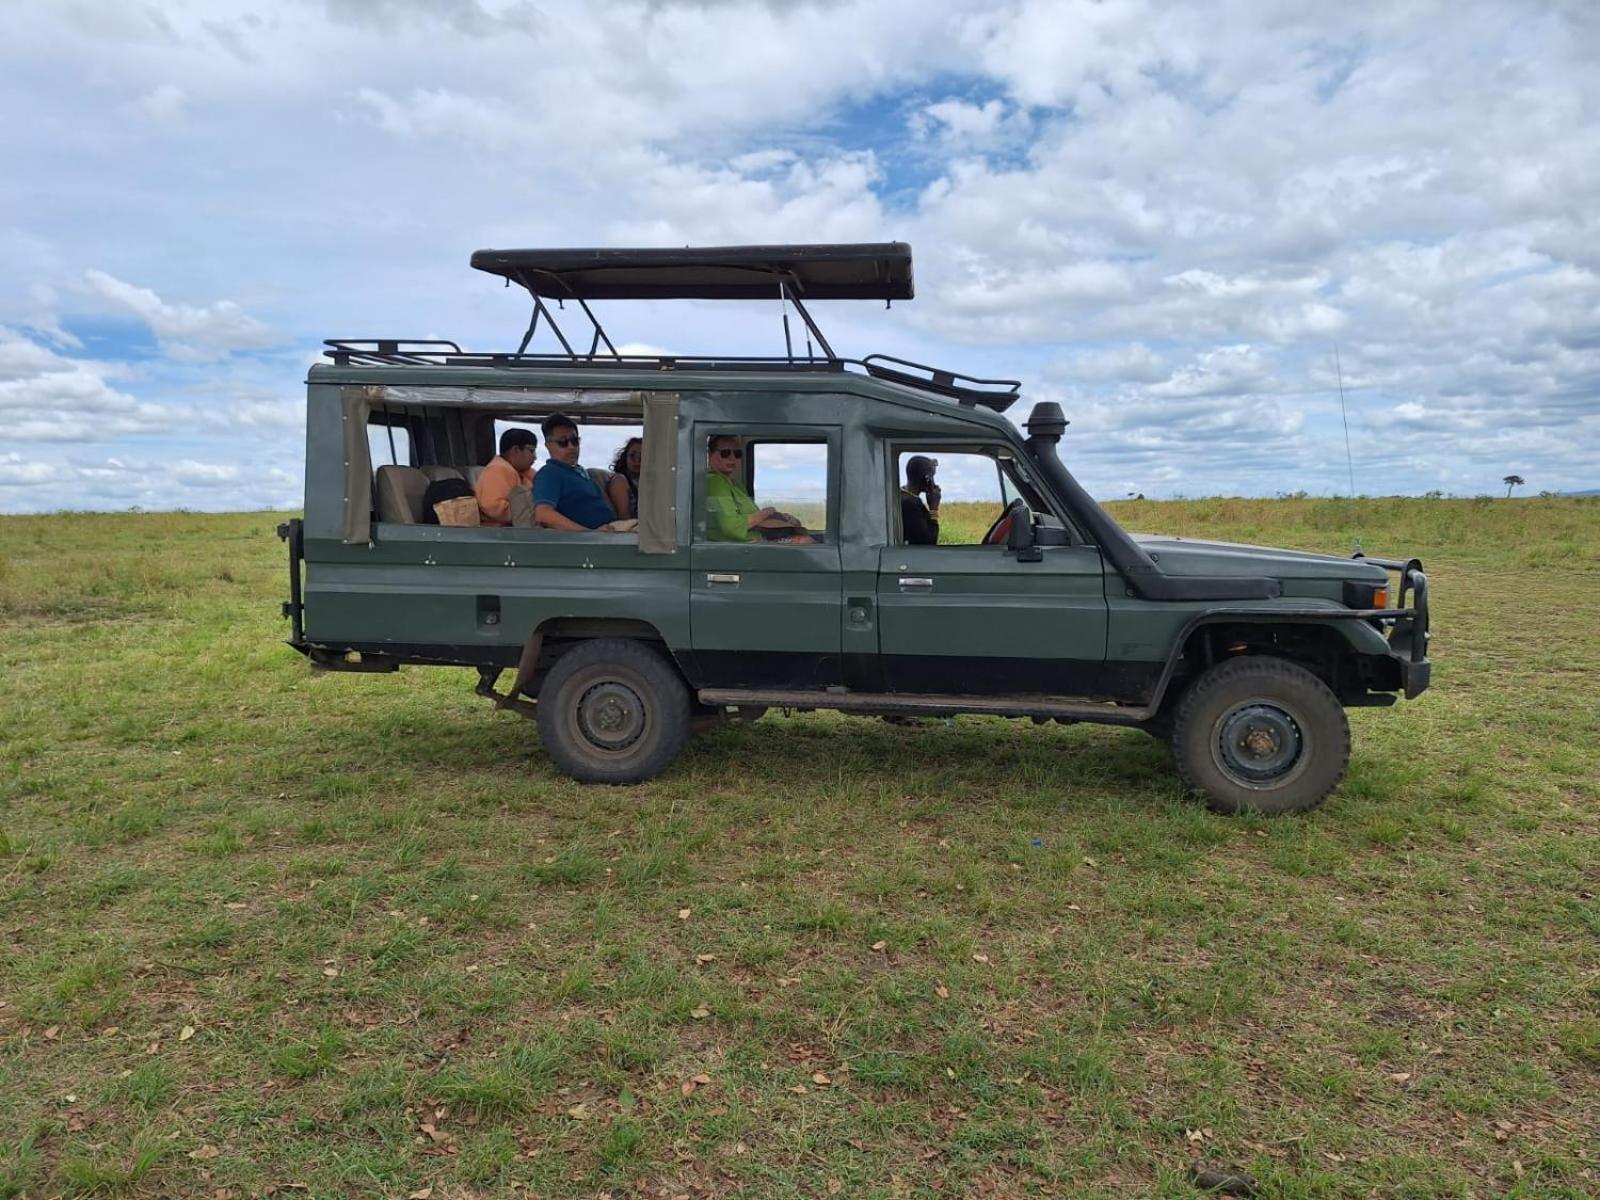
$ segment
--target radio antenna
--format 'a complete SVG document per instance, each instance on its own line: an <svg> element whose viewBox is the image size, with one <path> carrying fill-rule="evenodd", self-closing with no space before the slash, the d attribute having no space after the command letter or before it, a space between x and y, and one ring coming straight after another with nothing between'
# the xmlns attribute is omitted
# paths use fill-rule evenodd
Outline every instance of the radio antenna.
<svg viewBox="0 0 1600 1200"><path fill-rule="evenodd" d="M1354 506L1356 495L1353 466L1353 458L1345 397L1342 382L1342 368L1337 342L1333 347L1335 356L1336 376L1347 458L1347 465L1350 497ZM1353 531L1356 552L1360 553L1362 549L1358 529Z"/></svg>

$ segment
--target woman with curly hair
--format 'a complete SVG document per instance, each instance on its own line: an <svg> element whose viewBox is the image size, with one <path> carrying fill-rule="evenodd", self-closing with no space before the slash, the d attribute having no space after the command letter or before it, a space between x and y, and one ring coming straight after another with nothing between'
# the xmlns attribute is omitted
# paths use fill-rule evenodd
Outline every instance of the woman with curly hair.
<svg viewBox="0 0 1600 1200"><path fill-rule="evenodd" d="M606 486L606 493L619 519L638 518L638 489L642 450L642 438L636 436L628 439L618 451L611 466L613 474Z"/></svg>

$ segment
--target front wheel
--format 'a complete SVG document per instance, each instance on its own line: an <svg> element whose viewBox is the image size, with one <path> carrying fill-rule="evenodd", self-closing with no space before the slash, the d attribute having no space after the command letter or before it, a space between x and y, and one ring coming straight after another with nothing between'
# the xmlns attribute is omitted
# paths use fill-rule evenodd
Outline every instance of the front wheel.
<svg viewBox="0 0 1600 1200"><path fill-rule="evenodd" d="M546 754L561 771L582 782L629 784L655 777L675 760L690 732L690 699L686 686L674 667L647 645L624 639L596 639L584 642L563 654L549 671L538 692L538 726Z"/></svg>
<svg viewBox="0 0 1600 1200"><path fill-rule="evenodd" d="M1301 666L1276 658L1248 656L1222 662L1199 675L1180 700L1173 715L1171 747L1180 776L1216 811L1231 814L1249 812L1272 815L1306 811L1319 805L1344 777L1350 754L1349 725L1339 700L1321 680Z"/></svg>

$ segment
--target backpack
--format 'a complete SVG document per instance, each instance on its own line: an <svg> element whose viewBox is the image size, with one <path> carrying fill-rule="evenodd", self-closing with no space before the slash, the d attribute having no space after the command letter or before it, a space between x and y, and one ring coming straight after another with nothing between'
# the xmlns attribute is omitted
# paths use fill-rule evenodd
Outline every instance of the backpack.
<svg viewBox="0 0 1600 1200"><path fill-rule="evenodd" d="M423 495L422 504L422 522L430 524L440 524L434 509L434 505L443 501L476 496L473 487L462 479L445 478L430 482Z"/></svg>

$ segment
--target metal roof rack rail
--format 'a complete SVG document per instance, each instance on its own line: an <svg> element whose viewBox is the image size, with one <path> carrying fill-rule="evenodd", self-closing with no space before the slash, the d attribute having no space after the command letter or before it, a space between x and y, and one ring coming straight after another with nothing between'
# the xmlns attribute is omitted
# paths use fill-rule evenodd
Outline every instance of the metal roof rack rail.
<svg viewBox="0 0 1600 1200"><path fill-rule="evenodd" d="M435 365L437 359L446 350L457 355L464 354L458 344L448 339L340 339L324 339L324 344L332 349L325 352L338 365L360 364L411 365ZM425 349L437 347L444 349Z"/></svg>
<svg viewBox="0 0 1600 1200"><path fill-rule="evenodd" d="M979 378L884 354L872 354L859 361L869 375L925 390L931 390L955 398L964 406L981 406L1003 413L1020 397L1020 380Z"/></svg>

